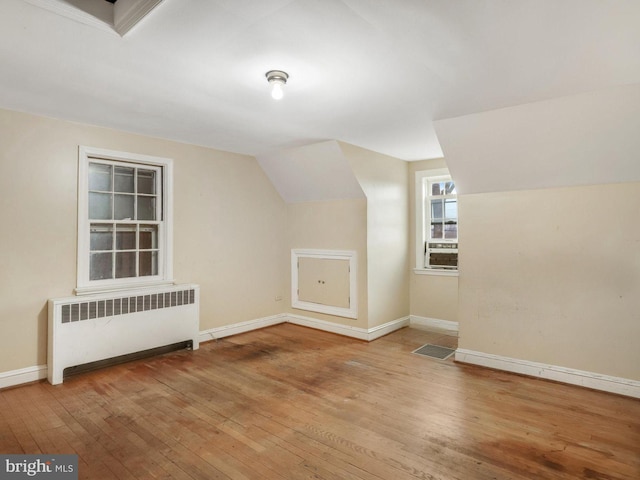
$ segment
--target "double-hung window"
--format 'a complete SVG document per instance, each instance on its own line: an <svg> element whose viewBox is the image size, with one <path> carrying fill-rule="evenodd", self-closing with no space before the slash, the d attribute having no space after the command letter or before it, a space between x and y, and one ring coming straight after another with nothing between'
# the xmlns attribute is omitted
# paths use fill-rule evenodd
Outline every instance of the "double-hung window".
<svg viewBox="0 0 640 480"><path fill-rule="evenodd" d="M171 283L172 270L171 193L172 161L168 159L81 147L79 157L78 255L78 280L77 293Z"/></svg>
<svg viewBox="0 0 640 480"><path fill-rule="evenodd" d="M416 234L416 270L425 273L431 272L436 273L457 272L458 266L458 211L457 194L455 183L445 169L416 172Z"/></svg>

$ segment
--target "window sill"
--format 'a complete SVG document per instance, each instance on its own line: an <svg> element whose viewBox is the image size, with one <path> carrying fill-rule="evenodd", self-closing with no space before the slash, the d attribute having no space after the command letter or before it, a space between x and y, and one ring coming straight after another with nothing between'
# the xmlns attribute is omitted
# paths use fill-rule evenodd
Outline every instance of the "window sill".
<svg viewBox="0 0 640 480"><path fill-rule="evenodd" d="M459 277L459 270L452 270L432 269L418 268L414 268L414 274L421 275L439 276L454 277Z"/></svg>
<svg viewBox="0 0 640 480"><path fill-rule="evenodd" d="M74 293L78 296L94 294L113 293L128 291L126 292L135 291L143 291L146 289L156 288L162 286L174 285L176 283L172 280L160 280L162 281L144 282L140 282L112 285L93 286L77 287Z"/></svg>

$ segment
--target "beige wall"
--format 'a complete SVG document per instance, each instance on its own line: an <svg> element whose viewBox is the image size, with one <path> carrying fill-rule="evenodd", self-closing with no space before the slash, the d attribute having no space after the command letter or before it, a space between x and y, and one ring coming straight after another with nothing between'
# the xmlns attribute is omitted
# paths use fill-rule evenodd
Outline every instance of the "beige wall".
<svg viewBox="0 0 640 480"><path fill-rule="evenodd" d="M367 279L367 201L363 199L352 199L320 202L310 202L291 204L287 205L287 226L288 256L293 249L348 250L357 251L358 271L357 279L358 287L358 319L340 317L291 308L290 287L287 291L285 305L288 312L308 317L360 328L368 328L368 311L367 304L368 300ZM290 286L290 269L287 278Z"/></svg>
<svg viewBox="0 0 640 480"><path fill-rule="evenodd" d="M407 162L351 145L341 143L341 148L352 167L358 181L367 198L367 219L368 317L368 327L371 328L409 315L409 251L408 166Z"/></svg>
<svg viewBox="0 0 640 480"><path fill-rule="evenodd" d="M253 158L189 145L4 110L0 111L0 226L0 372L46 364L47 298L71 295L76 284L76 246L78 145L173 158L175 190L174 272L177 282L193 282L201 285L201 330L280 313L283 303L275 301L275 295L284 295L288 288L286 281L288 261L285 236L286 206Z"/></svg>
<svg viewBox="0 0 640 480"><path fill-rule="evenodd" d="M416 274L413 269L416 265L416 215L415 192L415 173L419 171L448 168L444 158L409 163L410 228L409 232L410 252L411 257L410 262L410 314L414 316L458 322L458 277L449 277L433 275ZM460 229L465 228L461 221Z"/></svg>
<svg viewBox="0 0 640 480"><path fill-rule="evenodd" d="M416 274L412 272L410 283L411 292L410 303L410 311L413 316L454 322L458 322L458 277Z"/></svg>
<svg viewBox="0 0 640 480"><path fill-rule="evenodd" d="M640 294L640 223L636 221L640 195L640 183L617 184L467 195L460 196L460 312L460 348L631 379L640 380Z"/></svg>

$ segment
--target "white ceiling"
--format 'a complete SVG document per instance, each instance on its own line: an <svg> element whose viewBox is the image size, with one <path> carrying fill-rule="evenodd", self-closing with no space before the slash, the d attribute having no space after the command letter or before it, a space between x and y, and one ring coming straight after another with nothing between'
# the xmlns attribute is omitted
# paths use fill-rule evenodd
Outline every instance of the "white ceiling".
<svg viewBox="0 0 640 480"><path fill-rule="evenodd" d="M0 107L36 113L253 155L334 139L407 160L434 158L442 155L432 121L619 85L640 83L640 0L165 0L125 37L57 15L24 0L2 0L0 7ZM265 71L279 68L291 74L283 101L274 101L269 95Z"/></svg>

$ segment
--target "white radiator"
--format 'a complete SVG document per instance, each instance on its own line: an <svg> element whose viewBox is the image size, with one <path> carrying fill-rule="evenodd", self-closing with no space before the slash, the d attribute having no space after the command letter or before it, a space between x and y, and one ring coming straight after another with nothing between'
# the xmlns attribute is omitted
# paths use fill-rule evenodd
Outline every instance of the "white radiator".
<svg viewBox="0 0 640 480"><path fill-rule="evenodd" d="M193 350L198 349L199 321L199 285L185 284L160 288L153 290L136 291L52 299L48 303L48 379L51 384L62 384L64 371L67 368L191 340Z"/></svg>

